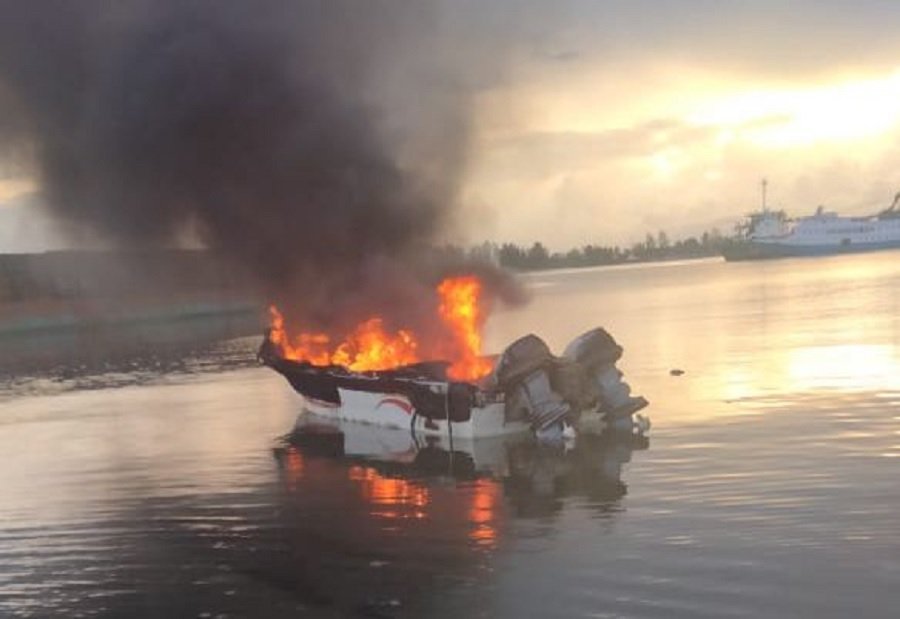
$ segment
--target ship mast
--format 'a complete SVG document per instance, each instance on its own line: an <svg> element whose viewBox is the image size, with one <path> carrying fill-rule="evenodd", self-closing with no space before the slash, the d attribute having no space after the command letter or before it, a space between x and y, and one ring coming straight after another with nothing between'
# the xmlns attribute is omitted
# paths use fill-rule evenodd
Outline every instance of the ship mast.
<svg viewBox="0 0 900 619"><path fill-rule="evenodd" d="M767 183L767 179L763 178L761 181L761 204L763 212L767 212L766 197Z"/></svg>

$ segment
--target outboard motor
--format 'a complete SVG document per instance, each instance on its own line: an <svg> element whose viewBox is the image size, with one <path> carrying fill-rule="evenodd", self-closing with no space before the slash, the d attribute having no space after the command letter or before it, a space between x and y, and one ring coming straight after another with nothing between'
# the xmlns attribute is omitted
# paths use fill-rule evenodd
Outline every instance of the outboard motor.
<svg viewBox="0 0 900 619"><path fill-rule="evenodd" d="M611 429L632 431L634 426L632 415L648 405L647 399L639 396L631 396L630 386L622 380L623 374L615 365L624 350L603 328L595 328L579 336L568 345L563 354L564 359L578 364L586 374L588 387L597 401L601 411L605 412L606 421Z"/></svg>
<svg viewBox="0 0 900 619"><path fill-rule="evenodd" d="M554 362L554 358L546 344L537 336L530 334L515 341L503 352L495 366L491 378L492 384L505 393L505 414L507 421L528 419L540 440L554 441L563 439L563 421L571 412L570 406L551 386L549 371Z"/></svg>

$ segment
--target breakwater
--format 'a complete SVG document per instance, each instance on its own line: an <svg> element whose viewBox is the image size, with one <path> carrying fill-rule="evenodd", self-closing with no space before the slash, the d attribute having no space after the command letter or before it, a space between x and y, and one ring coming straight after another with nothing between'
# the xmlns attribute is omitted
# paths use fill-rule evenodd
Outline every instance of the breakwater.
<svg viewBox="0 0 900 619"><path fill-rule="evenodd" d="M0 335L21 334L51 330L117 325L234 314L258 316L263 304L248 280L211 252L183 250L149 252L63 251L34 254L0 254Z"/></svg>

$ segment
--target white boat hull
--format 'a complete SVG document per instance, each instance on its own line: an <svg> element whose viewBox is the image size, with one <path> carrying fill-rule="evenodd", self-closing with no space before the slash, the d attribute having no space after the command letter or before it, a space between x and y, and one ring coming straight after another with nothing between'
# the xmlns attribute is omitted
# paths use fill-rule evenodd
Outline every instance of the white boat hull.
<svg viewBox="0 0 900 619"><path fill-rule="evenodd" d="M415 414L414 406L405 395L341 389L339 391L342 404L338 405L304 397L304 411L323 418L403 430L424 436L451 437L455 439L470 439L514 435L532 431L530 424L524 421L506 422L503 402L495 402L471 409L469 420L457 422L438 419L429 419ZM607 429L602 415L595 411L582 412L577 431L599 433Z"/></svg>

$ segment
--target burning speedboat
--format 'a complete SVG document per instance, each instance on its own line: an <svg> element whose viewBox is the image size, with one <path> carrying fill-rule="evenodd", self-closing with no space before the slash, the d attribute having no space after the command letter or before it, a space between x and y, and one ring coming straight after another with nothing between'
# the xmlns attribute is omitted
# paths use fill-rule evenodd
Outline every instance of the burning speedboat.
<svg viewBox="0 0 900 619"><path fill-rule="evenodd" d="M421 361L420 348L413 333L403 330L393 333L386 332L379 318L364 322L353 336L334 348L324 335L310 334L288 337L281 314L272 309L272 324L259 351L260 361L283 375L303 398L307 412L322 417L408 430L416 434L462 438L488 437L532 431L544 440L561 440L578 432L600 432L607 429L642 434L649 428L649 422L636 413L648 405L644 398L633 396L616 364L624 350L603 328L592 329L572 341L560 357L553 354L545 342L532 333L515 341L498 357L480 355L480 284L475 277L445 279L437 289L441 299L439 316L445 321L456 345L434 348L441 351L455 351L453 361Z"/></svg>
<svg viewBox="0 0 900 619"><path fill-rule="evenodd" d="M558 439L575 432L613 430L643 434L648 428L648 421L636 413L648 405L644 397L633 397L616 364L623 350L604 329L596 328L575 339L560 357L553 355L547 345L536 335L527 335L512 343L496 360L489 374L479 381L454 380L448 376L449 362L420 362L380 371L354 371L340 365L320 365L283 358L268 337L262 345L259 356L263 363L285 376L295 390L303 396L306 410L318 416L410 430L419 434L471 438L495 436L532 430L541 438Z"/></svg>

